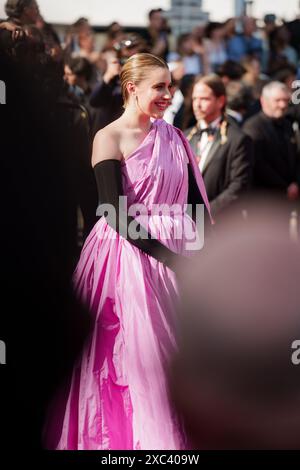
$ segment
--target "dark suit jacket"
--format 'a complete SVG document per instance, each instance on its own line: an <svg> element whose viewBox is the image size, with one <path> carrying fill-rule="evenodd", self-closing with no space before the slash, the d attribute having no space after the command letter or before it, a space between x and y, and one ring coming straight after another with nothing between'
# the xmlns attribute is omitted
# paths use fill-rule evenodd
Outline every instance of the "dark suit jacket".
<svg viewBox="0 0 300 470"><path fill-rule="evenodd" d="M269 118L262 112L247 120L243 127L244 132L252 138L254 146L254 157L253 186L257 189L269 190L285 192L290 183L295 182L299 182L299 159L295 137L291 123L286 119L279 121L275 121Z"/></svg>
<svg viewBox="0 0 300 470"><path fill-rule="evenodd" d="M251 139L247 136L235 125L228 122L226 143L221 142L220 130L216 133L214 141L210 149L206 163L202 173L208 197L213 215L226 208L232 203L237 201L240 197L249 187L251 182L252 162L252 144ZM199 133L197 133L191 138L190 143L195 154L198 140L199 140ZM190 130L185 133L188 135Z"/></svg>

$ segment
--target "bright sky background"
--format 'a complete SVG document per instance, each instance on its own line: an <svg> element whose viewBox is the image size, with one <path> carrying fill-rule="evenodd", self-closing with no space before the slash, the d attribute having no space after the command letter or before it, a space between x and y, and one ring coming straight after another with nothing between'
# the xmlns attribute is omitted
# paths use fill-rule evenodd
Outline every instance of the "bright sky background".
<svg viewBox="0 0 300 470"><path fill-rule="evenodd" d="M147 13L150 9L160 7L168 9L170 5L170 0L38 0L41 12L47 21L59 23L72 23L81 16L85 16L89 18L92 24L99 25L106 25L115 20L125 25L145 25L147 21ZM287 19L293 19L299 11L299 0L255 0L253 6L253 14L257 17L261 17L266 13L276 13L279 17L283 17ZM211 20L223 20L234 15L234 0L203 0L203 10L209 12ZM7 0L0 0L0 17L4 17L4 6Z"/></svg>

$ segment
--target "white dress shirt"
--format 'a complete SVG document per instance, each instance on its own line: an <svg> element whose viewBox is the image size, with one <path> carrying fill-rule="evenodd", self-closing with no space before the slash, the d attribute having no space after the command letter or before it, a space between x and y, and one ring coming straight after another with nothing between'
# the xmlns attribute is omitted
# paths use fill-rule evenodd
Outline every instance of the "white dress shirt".
<svg viewBox="0 0 300 470"><path fill-rule="evenodd" d="M197 145L197 154L200 158L199 165L200 170L202 173L210 149L214 141L215 136L208 135L205 131L204 133L202 133L201 137ZM219 117L216 119L208 125L205 121L200 121L200 129L204 129L208 127L212 128L213 129L217 129L219 126L221 119L221 117Z"/></svg>

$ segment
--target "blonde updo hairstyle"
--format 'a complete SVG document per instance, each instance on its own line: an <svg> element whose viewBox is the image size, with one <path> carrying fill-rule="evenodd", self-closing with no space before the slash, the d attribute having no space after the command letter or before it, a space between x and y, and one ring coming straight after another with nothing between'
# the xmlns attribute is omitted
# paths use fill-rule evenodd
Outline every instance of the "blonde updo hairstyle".
<svg viewBox="0 0 300 470"><path fill-rule="evenodd" d="M130 57L126 62L123 67L120 75L122 92L124 104L123 106L125 109L129 99L129 94L127 88L127 84L132 81L136 86L142 81L147 78L148 74L150 70L156 67L164 68L168 70L168 66L164 60L160 58L149 53L137 53Z"/></svg>

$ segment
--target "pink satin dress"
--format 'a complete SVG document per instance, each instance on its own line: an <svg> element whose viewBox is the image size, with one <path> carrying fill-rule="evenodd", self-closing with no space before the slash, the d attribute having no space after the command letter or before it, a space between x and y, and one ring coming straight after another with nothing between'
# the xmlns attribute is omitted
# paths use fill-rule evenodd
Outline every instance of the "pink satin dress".
<svg viewBox="0 0 300 470"><path fill-rule="evenodd" d="M181 423L168 397L167 371L170 360L176 348L174 304L179 296L174 272L150 256L144 253L114 231L103 216L96 224L86 240L74 276L74 285L77 296L90 308L94 322L93 332L74 368L65 403L55 406L50 418L53 422L46 432L47 448L75 450L135 450L144 449L167 450L185 449L187 444ZM135 151L122 162L123 188L129 204L143 203L150 213L155 204L177 205L193 225L192 219L184 212L188 194L188 176L187 163L191 163L198 186L209 211L209 206L202 178L191 149L182 132L162 120L157 120L144 140ZM155 212L148 217L148 230L176 253L186 254L186 238L175 236L180 217Z"/></svg>

